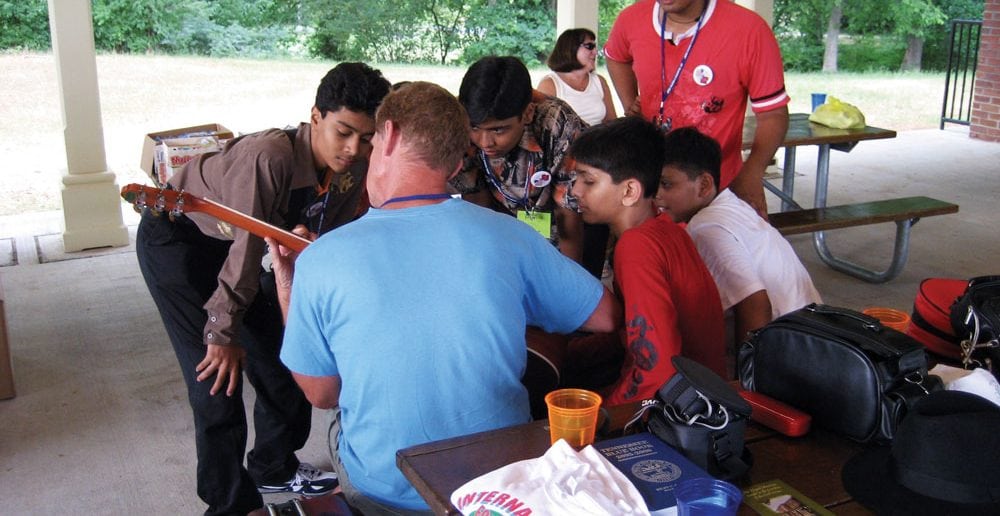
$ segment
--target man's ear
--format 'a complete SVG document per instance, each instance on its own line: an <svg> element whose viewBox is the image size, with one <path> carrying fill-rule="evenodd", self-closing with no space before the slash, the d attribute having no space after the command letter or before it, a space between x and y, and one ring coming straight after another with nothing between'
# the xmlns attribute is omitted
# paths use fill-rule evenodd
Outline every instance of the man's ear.
<svg viewBox="0 0 1000 516"><path fill-rule="evenodd" d="M640 181L634 178L629 178L622 182L622 206L632 207L643 200L643 189Z"/></svg>
<svg viewBox="0 0 1000 516"><path fill-rule="evenodd" d="M314 128L323 117L321 113L317 107L313 106L311 110L310 123Z"/></svg>
<svg viewBox="0 0 1000 516"><path fill-rule="evenodd" d="M522 113L521 119L521 123L525 124L529 124L533 119L536 106L534 102L529 102L528 106L525 109Z"/></svg>
<svg viewBox="0 0 1000 516"><path fill-rule="evenodd" d="M697 177L696 183L698 197L703 200L707 199L710 201L716 197L717 189L710 173L704 172Z"/></svg>
<svg viewBox="0 0 1000 516"><path fill-rule="evenodd" d="M390 120L386 120L382 126L377 132L382 140L383 141L382 152L382 156L390 156L396 151L400 143L401 134L398 127Z"/></svg>

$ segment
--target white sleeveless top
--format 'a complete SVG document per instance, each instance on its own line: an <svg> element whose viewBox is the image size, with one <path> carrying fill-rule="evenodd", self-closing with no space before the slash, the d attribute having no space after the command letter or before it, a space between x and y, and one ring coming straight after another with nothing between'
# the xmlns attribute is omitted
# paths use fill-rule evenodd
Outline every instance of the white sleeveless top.
<svg viewBox="0 0 1000 516"><path fill-rule="evenodd" d="M578 91L567 84L555 72L551 72L545 76L551 78L555 86L555 96L567 102L574 110L580 118L590 125L595 125L602 122L606 114L606 108L604 102L604 92L599 78L596 73L590 73L587 88L583 91Z"/></svg>

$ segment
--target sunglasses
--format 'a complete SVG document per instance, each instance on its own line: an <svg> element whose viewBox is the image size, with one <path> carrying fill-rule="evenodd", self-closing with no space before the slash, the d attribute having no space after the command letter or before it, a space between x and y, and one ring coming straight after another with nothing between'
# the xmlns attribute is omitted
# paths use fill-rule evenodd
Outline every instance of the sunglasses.
<svg viewBox="0 0 1000 516"><path fill-rule="evenodd" d="M588 50L593 50L598 47L597 46L595 42L588 42L580 44L580 46Z"/></svg>

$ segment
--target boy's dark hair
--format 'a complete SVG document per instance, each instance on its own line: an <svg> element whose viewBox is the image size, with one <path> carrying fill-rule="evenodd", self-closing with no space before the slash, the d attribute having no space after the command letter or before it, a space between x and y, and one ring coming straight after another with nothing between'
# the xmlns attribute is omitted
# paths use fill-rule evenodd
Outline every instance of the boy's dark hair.
<svg viewBox="0 0 1000 516"><path fill-rule="evenodd" d="M717 190L719 188L721 161L721 147L715 139L703 134L693 127L682 127L669 132L665 137L664 167L673 166L684 172L692 181L703 173L709 173Z"/></svg>
<svg viewBox="0 0 1000 516"><path fill-rule="evenodd" d="M328 72L321 81L316 93L315 106L324 118L328 112L335 112L343 108L353 111L365 113L373 117L382 100L390 90L390 82L382 76L381 72L359 62L346 62L339 64Z"/></svg>
<svg viewBox="0 0 1000 516"><path fill-rule="evenodd" d="M564 31L558 38L552 52L549 56L546 64L552 71L565 73L574 71L583 67L577 56L581 44L588 38L596 41L596 36L594 32L586 28L577 28Z"/></svg>
<svg viewBox="0 0 1000 516"><path fill-rule="evenodd" d="M526 67L518 58L510 56L489 56L480 59L470 67L463 78L459 92L459 99L469 115L471 124L475 126L488 119L501 120L521 115L530 103L532 95L532 88L530 76Z"/></svg>
<svg viewBox="0 0 1000 516"><path fill-rule="evenodd" d="M571 145L570 154L576 161L602 170L608 173L616 185L627 179L637 179L642 185L644 198L652 198L657 192L663 166L664 146L664 137L655 125L639 117L630 116L617 119L586 129L578 135Z"/></svg>

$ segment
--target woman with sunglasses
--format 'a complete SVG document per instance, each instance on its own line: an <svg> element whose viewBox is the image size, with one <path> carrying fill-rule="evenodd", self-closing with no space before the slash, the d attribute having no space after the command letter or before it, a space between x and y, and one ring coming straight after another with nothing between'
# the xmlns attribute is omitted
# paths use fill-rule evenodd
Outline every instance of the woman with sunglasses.
<svg viewBox="0 0 1000 516"><path fill-rule="evenodd" d="M611 94L605 78L595 73L598 50L595 33L585 27L565 30L559 37L546 63L552 71L543 78L537 87L540 92L565 100L587 124L594 125L617 118Z"/></svg>

